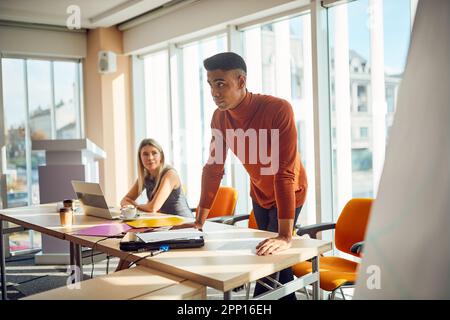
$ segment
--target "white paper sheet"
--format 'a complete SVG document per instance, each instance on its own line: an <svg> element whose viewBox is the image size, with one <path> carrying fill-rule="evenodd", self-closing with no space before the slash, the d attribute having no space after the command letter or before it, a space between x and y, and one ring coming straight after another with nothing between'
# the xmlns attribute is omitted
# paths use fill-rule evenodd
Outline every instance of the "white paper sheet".
<svg viewBox="0 0 450 320"><path fill-rule="evenodd" d="M136 234L141 240L147 243L163 241L178 239L187 238L194 238L205 235L204 233L194 228L187 228L185 229L181 229L164 231L160 231L141 233Z"/></svg>
<svg viewBox="0 0 450 320"><path fill-rule="evenodd" d="M255 251L256 253L256 247L260 242L264 240L264 239L259 238L257 239L245 239L234 241L230 241L219 247L215 250L226 251L235 251L242 250Z"/></svg>

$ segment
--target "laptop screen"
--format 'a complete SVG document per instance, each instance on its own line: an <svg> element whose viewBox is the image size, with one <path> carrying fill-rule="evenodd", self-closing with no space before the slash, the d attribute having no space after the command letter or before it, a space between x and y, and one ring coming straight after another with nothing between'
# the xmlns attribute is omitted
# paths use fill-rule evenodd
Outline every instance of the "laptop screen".
<svg viewBox="0 0 450 320"><path fill-rule="evenodd" d="M83 205L97 208L108 209L108 206L103 195L99 195L91 194L80 192L76 192L78 198Z"/></svg>
<svg viewBox="0 0 450 320"><path fill-rule="evenodd" d="M108 209L108 206L100 186L98 183L92 183L80 181L72 181L73 188L78 198L83 205L83 206L87 206L95 208Z"/></svg>

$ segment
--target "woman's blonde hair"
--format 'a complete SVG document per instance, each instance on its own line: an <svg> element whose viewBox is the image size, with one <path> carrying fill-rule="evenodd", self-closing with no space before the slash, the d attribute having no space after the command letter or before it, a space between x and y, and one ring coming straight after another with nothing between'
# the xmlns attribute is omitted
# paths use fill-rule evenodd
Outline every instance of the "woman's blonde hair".
<svg viewBox="0 0 450 320"><path fill-rule="evenodd" d="M138 150L137 157L138 179L138 194L140 195L144 188L144 184L146 176L150 174L145 168L142 162L141 157L141 150L146 146L151 146L155 148L160 152L161 156L160 165L157 174L155 178L155 186L152 192L152 197L158 188L161 180L161 178L164 172L168 171L172 167L165 165L165 157L164 152L160 144L154 139L149 138L141 141Z"/></svg>

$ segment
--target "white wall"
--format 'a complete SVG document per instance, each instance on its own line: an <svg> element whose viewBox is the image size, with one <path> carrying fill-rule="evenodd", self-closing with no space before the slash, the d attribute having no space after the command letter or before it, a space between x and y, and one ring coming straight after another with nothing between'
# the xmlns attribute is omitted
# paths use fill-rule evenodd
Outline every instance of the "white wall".
<svg viewBox="0 0 450 320"><path fill-rule="evenodd" d="M363 260L360 268L355 294L355 299L450 299L450 120L450 37L450 2L447 0L419 1L409 54L403 79L399 90L398 103L377 198L373 207L366 237Z"/></svg>
<svg viewBox="0 0 450 320"><path fill-rule="evenodd" d="M129 29L124 31L124 53L140 53L150 50L154 47L167 41L177 42L182 41L187 35L192 36L198 36L225 28L227 24L238 24L299 7L309 4L310 0L210 0L201 0L190 5L177 10L155 19Z"/></svg>
<svg viewBox="0 0 450 320"><path fill-rule="evenodd" d="M19 54L52 57L75 58L82 58L86 56L86 34L81 32L58 31L52 30L44 30L31 28L7 26L0 26L0 52L3 54Z"/></svg>

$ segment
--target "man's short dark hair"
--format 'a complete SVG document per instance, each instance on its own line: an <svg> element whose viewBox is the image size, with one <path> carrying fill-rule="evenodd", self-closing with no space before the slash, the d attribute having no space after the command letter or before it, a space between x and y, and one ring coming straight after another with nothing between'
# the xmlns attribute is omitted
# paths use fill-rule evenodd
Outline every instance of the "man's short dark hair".
<svg viewBox="0 0 450 320"><path fill-rule="evenodd" d="M246 64L243 58L239 55L235 53L231 52L223 52L225 53L220 53L205 59L203 63L205 68L208 71L219 70L224 70L226 71L231 70L238 69L242 70L246 75L247 69Z"/></svg>

